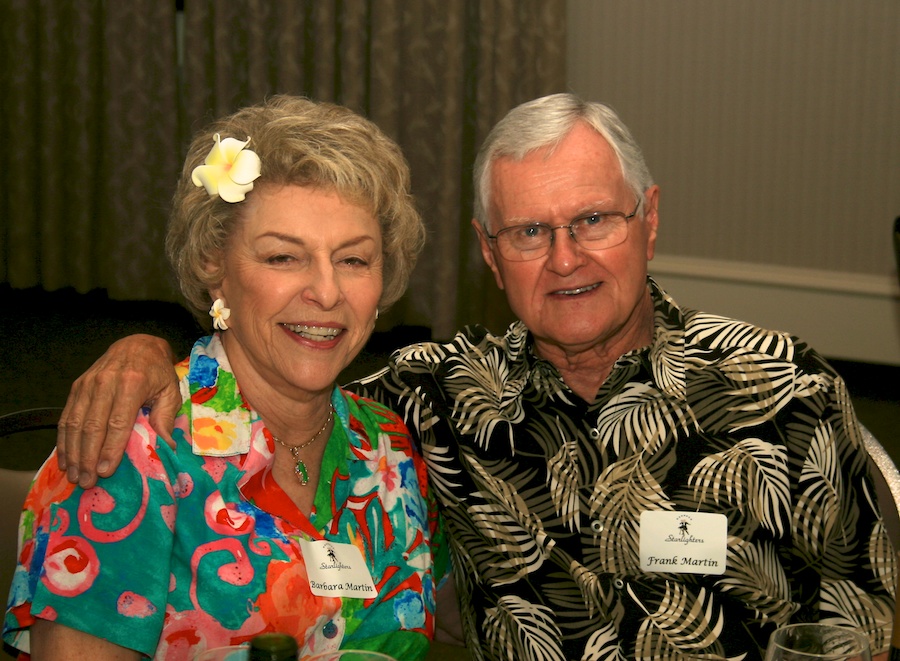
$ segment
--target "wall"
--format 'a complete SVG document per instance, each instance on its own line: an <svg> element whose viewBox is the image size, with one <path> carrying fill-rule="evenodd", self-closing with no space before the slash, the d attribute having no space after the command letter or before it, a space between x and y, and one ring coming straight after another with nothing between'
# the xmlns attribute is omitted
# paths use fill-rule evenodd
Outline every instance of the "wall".
<svg viewBox="0 0 900 661"><path fill-rule="evenodd" d="M568 71L571 90L614 107L633 131L662 190L658 255L650 270L682 303L800 334L828 356L900 365L900 293L891 243L892 224L900 212L900 62L896 41L900 28L900 4L894 0L759 0L748 3L713 0L568 0Z"/></svg>

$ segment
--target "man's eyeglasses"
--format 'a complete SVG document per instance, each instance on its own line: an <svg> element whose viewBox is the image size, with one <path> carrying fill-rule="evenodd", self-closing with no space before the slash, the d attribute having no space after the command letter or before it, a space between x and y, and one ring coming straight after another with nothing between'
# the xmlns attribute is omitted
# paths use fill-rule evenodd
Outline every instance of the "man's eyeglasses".
<svg viewBox="0 0 900 661"><path fill-rule="evenodd" d="M553 226L543 223L529 223L505 227L487 238L494 240L502 257L511 261L528 261L545 256L553 244L555 231L564 229L568 230L570 237L581 246L590 250L603 250L622 244L628 236L628 221L636 215L640 206L640 199L633 212L627 215L622 212L599 212L578 218L567 225Z"/></svg>

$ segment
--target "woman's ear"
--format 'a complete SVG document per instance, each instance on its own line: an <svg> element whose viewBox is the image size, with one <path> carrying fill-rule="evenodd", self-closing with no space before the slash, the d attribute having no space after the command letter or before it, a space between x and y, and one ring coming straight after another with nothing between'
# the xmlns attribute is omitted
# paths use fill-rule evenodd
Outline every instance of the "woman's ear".
<svg viewBox="0 0 900 661"><path fill-rule="evenodd" d="M219 299L223 300L223 303L227 304L227 302L221 289L222 288L210 288L209 291L210 301L213 302Z"/></svg>
<svg viewBox="0 0 900 661"><path fill-rule="evenodd" d="M212 301L214 301L218 298L224 298L223 285L225 273L224 272L224 265L221 259L221 255L206 259L203 265L203 269L206 274L205 280L208 284L208 291Z"/></svg>

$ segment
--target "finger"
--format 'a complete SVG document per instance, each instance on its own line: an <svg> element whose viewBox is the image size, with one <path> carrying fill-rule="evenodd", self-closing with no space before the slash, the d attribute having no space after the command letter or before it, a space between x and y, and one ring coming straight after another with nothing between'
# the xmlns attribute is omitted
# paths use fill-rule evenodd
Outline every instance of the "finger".
<svg viewBox="0 0 900 661"><path fill-rule="evenodd" d="M124 412L113 410L108 421L103 442L99 447L98 455L93 463L89 461L83 461L80 467L81 475L79 483L83 486L86 480L95 481L96 476L105 477L112 475L119 466L134 428L134 416ZM126 407L131 411L134 407Z"/></svg>
<svg viewBox="0 0 900 661"><path fill-rule="evenodd" d="M136 415L143 404L145 387L143 375L132 370L123 370L112 378L100 373L95 380L97 393L104 393L102 400L98 397L97 408L92 407L89 416L85 423L87 430L82 436L82 452L78 466L80 475L79 482L82 486L95 482L97 476L106 477L113 474L120 463L134 426ZM111 391L116 393L110 397L104 396ZM97 425L97 437L92 436ZM112 382L113 387L106 383L107 379Z"/></svg>
<svg viewBox="0 0 900 661"><path fill-rule="evenodd" d="M76 483L85 488L93 486L96 482L96 474L95 469L100 448L104 443L107 433L108 422L115 398L115 386L101 375L85 374L73 385L60 424L62 444L67 477L70 482Z"/></svg>
<svg viewBox="0 0 900 661"><path fill-rule="evenodd" d="M150 413L149 420L151 425L158 435L166 441L170 447L175 448L175 442L171 435L174 428L174 420L182 404L182 398L175 380L163 391L154 403Z"/></svg>
<svg viewBox="0 0 900 661"><path fill-rule="evenodd" d="M68 479L72 482L77 482L77 465L79 454L81 427L81 421L84 417L89 400L82 397L81 378L72 385L58 423L56 445L58 467L62 471L67 472ZM73 471L70 475L66 470L71 466ZM74 456L74 463L71 461Z"/></svg>
<svg viewBox="0 0 900 661"><path fill-rule="evenodd" d="M57 441L58 464L66 473L69 480L87 488L95 484L98 472L102 476L111 475L118 466L134 425L135 417L144 402L156 400L174 383L175 394L178 390L177 381L172 365L171 349L163 339L138 335L117 340L73 385L61 416ZM175 416L164 409L163 415ZM166 401L178 395L168 394Z"/></svg>
<svg viewBox="0 0 900 661"><path fill-rule="evenodd" d="M60 419L57 436L58 463L66 472L68 481L90 487L95 481L93 470L100 447L106 434L105 429L112 401L111 390L93 385L97 379L84 376L74 383ZM84 465L89 465L92 469L85 474Z"/></svg>

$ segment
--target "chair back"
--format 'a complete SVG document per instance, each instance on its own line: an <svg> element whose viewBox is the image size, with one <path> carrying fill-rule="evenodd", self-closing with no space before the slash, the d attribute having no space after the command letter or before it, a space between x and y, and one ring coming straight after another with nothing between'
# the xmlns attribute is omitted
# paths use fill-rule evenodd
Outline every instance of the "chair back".
<svg viewBox="0 0 900 661"><path fill-rule="evenodd" d="M876 489L877 498L888 534L896 550L900 550L900 471L886 450L868 429L861 425L864 445L868 453L871 472Z"/></svg>
<svg viewBox="0 0 900 661"><path fill-rule="evenodd" d="M62 407L46 407L23 410L0 415L0 515L0 593L5 604L17 561L18 529L22 506L35 474L46 459L52 449L55 438L55 430L62 411ZM0 651L0 659L13 659L4 651Z"/></svg>
<svg viewBox="0 0 900 661"><path fill-rule="evenodd" d="M875 485L877 498L888 534L896 552L900 549L900 471L885 449L869 430L861 425L864 445L868 453L871 472ZM895 589L895 608L893 628L891 638L891 657L900 656L900 584ZM900 564L900 554L896 557Z"/></svg>

